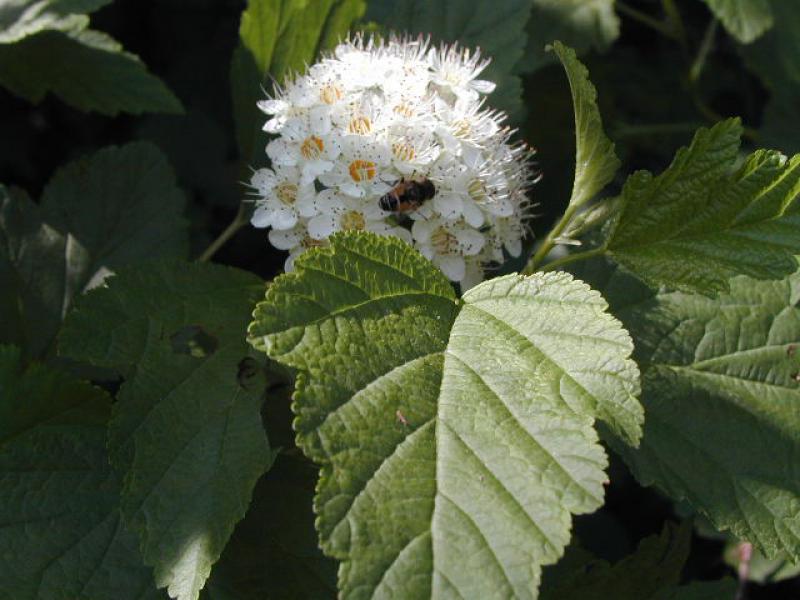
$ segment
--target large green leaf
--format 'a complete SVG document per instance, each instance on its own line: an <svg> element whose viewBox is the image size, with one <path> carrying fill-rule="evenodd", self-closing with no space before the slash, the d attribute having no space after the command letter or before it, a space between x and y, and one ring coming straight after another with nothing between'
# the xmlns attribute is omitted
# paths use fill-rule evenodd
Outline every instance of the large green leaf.
<svg viewBox="0 0 800 600"><path fill-rule="evenodd" d="M773 17L768 0L703 0L714 14L722 23L727 31L740 42L747 44L755 40L773 26Z"/></svg>
<svg viewBox="0 0 800 600"><path fill-rule="evenodd" d="M39 207L22 193L0 187L0 341L18 343L29 356L41 356L47 351L74 296L81 293L105 274L127 264L152 258L186 255L188 243L185 221L181 215L185 202L163 153L150 144L135 143L119 148L108 148L74 162L59 170L45 188Z"/></svg>
<svg viewBox="0 0 800 600"><path fill-rule="evenodd" d="M106 425L110 411L110 400L106 393L58 371L35 364L23 368L19 349L0 345L0 582L0 598L11 600L31 600L45 598L106 598L138 600L158 598L151 571L142 565L134 537L122 524L119 509L119 484L108 463L105 448Z"/></svg>
<svg viewBox="0 0 800 600"><path fill-rule="evenodd" d="M519 70L523 72L532 72L554 61L553 55L544 49L556 39L582 53L591 49L602 51L608 48L619 36L620 22L614 9L614 0L532 0L532 11L527 27L528 41L524 59L519 63Z"/></svg>
<svg viewBox="0 0 800 600"><path fill-rule="evenodd" d="M619 449L641 483L657 486L676 500L684 499L720 530L730 530L737 538L755 543L768 557L787 556L796 562L800 556L800 482L795 475L796 456L800 453L800 385L796 377L800 367L800 308L800 274L781 281L760 281L742 276L732 279L730 291L712 299L698 294L650 290L622 271L604 268L586 264L584 272L607 272L594 280L610 301L613 311L634 335L643 381L642 398L647 416L642 444L636 452L620 444Z"/></svg>
<svg viewBox="0 0 800 600"><path fill-rule="evenodd" d="M558 565L554 568L559 578L549 577L550 587L543 587L542 600L653 600L680 596L667 594L677 591L682 569L689 555L691 535L691 528L687 523L680 528L670 524L666 525L660 534L643 539L636 552L612 565L600 560L584 558L567 571Z"/></svg>
<svg viewBox="0 0 800 600"><path fill-rule="evenodd" d="M254 485L273 460L259 414L264 392L264 378L243 337L252 307L264 286L257 277L242 271L209 264L162 262L122 270L104 286L82 297L64 323L60 348L65 355L101 367L117 369L126 374L109 426L109 449L113 466L125 476L121 502L124 518L140 536L145 563L154 567L157 586L167 587L171 596L182 599L196 598L238 521L245 515Z"/></svg>
<svg viewBox="0 0 800 600"><path fill-rule="evenodd" d="M276 278L256 311L249 332L253 344L281 363L299 370L295 400L297 442L322 468L315 505L323 550L341 561L339 588L344 598L393 594L398 597L535 598L542 565L555 563L569 539L570 513L588 513L601 505L607 460L592 424L597 416L633 445L638 442L642 418L636 368L628 358L632 344L625 331L606 312L603 297L565 273L502 277L475 287L459 302L443 274L401 240L360 233L333 235L330 247L307 252L295 264L296 272Z"/></svg>
<svg viewBox="0 0 800 600"><path fill-rule="evenodd" d="M777 151L759 150L752 154L737 168L742 128L738 120L727 120L707 129L700 129L689 147L679 150L669 168L656 177L645 171L635 173L627 181L621 195L622 210L606 242L606 249L613 258L650 284L669 286L678 290L706 293L727 289L729 277L742 274L761 279L781 278L795 271L800 247L800 155L788 159Z"/></svg>
<svg viewBox="0 0 800 600"><path fill-rule="evenodd" d="M27 36L48 29L67 31L85 28L88 24L88 18L82 13L90 13L108 4L113 0L0 0L0 44L6 44L16 42Z"/></svg>
<svg viewBox="0 0 800 600"><path fill-rule="evenodd" d="M273 81L282 83L287 74L303 71L307 64L312 64L321 50L329 49L346 36L353 22L362 16L366 7L365 0L250 0L242 15L239 33L240 42L234 53L231 74L232 93L238 143L242 159L256 166L264 162L263 148L267 140L261 130L264 116L255 104L264 97L264 89L270 87Z"/></svg>
<svg viewBox="0 0 800 600"><path fill-rule="evenodd" d="M83 111L93 111L112 116L122 112L137 114L148 112L181 113L183 109L180 102L158 78L151 74L136 56L124 51L119 43L103 33L88 29L78 28L66 31L45 30L8 45L0 44L0 84L15 94L32 102L39 103L49 91L54 93L67 103Z"/></svg>
<svg viewBox="0 0 800 600"><path fill-rule="evenodd" d="M492 62L482 76L496 83L498 89L487 98L489 106L507 111L514 121L520 121L523 114L521 82L515 71L522 57L526 42L525 29L531 10L531 0L441 0L434 2L426 0L371 0L367 17L398 33L431 35L434 42L457 43L464 47L479 47L484 55L491 58Z"/></svg>
<svg viewBox="0 0 800 600"><path fill-rule="evenodd" d="M597 103L597 93L588 76L588 70L577 58L575 51L556 41L552 48L565 68L569 81L573 100L575 120L576 153L574 181L569 204L571 208L581 207L605 187L613 178L621 163L614 152L614 145L605 134Z"/></svg>

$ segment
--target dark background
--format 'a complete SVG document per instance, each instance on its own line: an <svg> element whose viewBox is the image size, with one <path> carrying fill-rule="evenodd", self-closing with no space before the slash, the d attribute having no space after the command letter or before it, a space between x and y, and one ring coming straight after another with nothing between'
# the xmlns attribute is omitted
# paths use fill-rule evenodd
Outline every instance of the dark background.
<svg viewBox="0 0 800 600"><path fill-rule="evenodd" d="M106 145L147 138L157 144L168 156L189 199L193 256L198 255L233 218L244 189L240 181L229 90L229 71L243 0L119 0L93 15L91 27L109 33L140 58L177 94L187 110L184 116L155 115L107 117L79 112L50 95L37 107L0 89L0 182L23 187L37 198L46 182L61 164ZM692 98L684 79L688 58L676 43L657 36L637 22L623 17L621 37L606 54L588 54L584 58L598 91L603 120L624 164L615 187L632 171L642 168L658 171L666 167L676 148L688 142L694 129L708 123ZM566 80L559 66L549 66L523 79L527 117L519 135L538 149L537 161L544 178L533 192L538 205L534 231L541 236L564 210L571 186L574 150L572 105ZM641 489L619 462L612 463L606 506L600 512L576 519L576 534L585 547L606 560L616 560L633 551L641 538L659 532L666 520L677 519L672 503L651 490ZM745 70L731 40L720 31L699 87L704 103L721 116L739 115L749 127L758 128L768 95L757 79ZM284 254L269 247L264 231L247 227L221 249L214 260L256 272L269 279L282 270ZM724 541L695 536L685 575L688 579L715 579L734 572L722 561ZM702 2L680 2L689 40L698 45L710 17ZM800 598L800 583L796 579L765 587L751 586L748 598ZM647 10L651 2L632 3ZM668 132L660 124L675 124Z"/></svg>

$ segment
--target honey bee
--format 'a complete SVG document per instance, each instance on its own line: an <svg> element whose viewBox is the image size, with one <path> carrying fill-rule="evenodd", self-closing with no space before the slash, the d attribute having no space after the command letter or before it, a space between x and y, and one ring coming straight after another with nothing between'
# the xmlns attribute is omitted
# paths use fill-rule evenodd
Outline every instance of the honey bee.
<svg viewBox="0 0 800 600"><path fill-rule="evenodd" d="M424 202L433 198L436 193L436 189L433 183L427 178L402 178L394 184L393 188L379 199L379 207L385 211L402 214L406 214L412 212L422 206Z"/></svg>

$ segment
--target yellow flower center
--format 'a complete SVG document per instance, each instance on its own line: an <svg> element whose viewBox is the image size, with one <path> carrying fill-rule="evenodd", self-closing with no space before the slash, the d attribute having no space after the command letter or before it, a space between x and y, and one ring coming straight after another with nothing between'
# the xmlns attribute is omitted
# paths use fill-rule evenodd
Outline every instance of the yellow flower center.
<svg viewBox="0 0 800 600"><path fill-rule="evenodd" d="M376 167L374 162L362 160L358 159L350 163L349 168L349 173L352 179L356 182L360 182L373 179L376 175Z"/></svg>
<svg viewBox="0 0 800 600"><path fill-rule="evenodd" d="M324 148L324 144L323 140L315 136L310 136L304 140L301 146L300 151L304 159L309 160L314 160L319 159Z"/></svg>
<svg viewBox="0 0 800 600"><path fill-rule="evenodd" d="M402 101L396 105L393 109L395 113L408 117L412 117L415 113L412 107L407 101Z"/></svg>
<svg viewBox="0 0 800 600"><path fill-rule="evenodd" d="M364 230L366 225L366 220L363 214L357 211L349 211L342 216L341 221L342 228L345 230Z"/></svg>
<svg viewBox="0 0 800 600"><path fill-rule="evenodd" d="M371 133L372 129L372 123L368 116L354 116L350 121L348 127L348 131L353 134L364 135Z"/></svg>
<svg viewBox="0 0 800 600"><path fill-rule="evenodd" d="M331 105L342 99L344 95L343 90L338 86L334 84L325 84L320 90L320 100L326 104Z"/></svg>
<svg viewBox="0 0 800 600"><path fill-rule="evenodd" d="M449 254L454 252L458 247L458 241L455 236L442 226L440 226L431 234L431 242L433 246L439 254Z"/></svg>
<svg viewBox="0 0 800 600"><path fill-rule="evenodd" d="M482 202L487 200L488 194L485 184L481 180L476 178L472 180L468 186L468 192L471 197L477 202Z"/></svg>
<svg viewBox="0 0 800 600"><path fill-rule="evenodd" d="M296 200L298 191L298 187L294 184L286 182L283 182L276 187L276 196L281 202L287 205L293 204Z"/></svg>
<svg viewBox="0 0 800 600"><path fill-rule="evenodd" d="M396 142L392 144L392 152L398 160L409 162L415 158L416 154L414 147L410 143L404 142Z"/></svg>
<svg viewBox="0 0 800 600"><path fill-rule="evenodd" d="M470 134L471 130L470 124L467 119L460 119L453 124L454 132L454 136L463 138L466 137Z"/></svg>

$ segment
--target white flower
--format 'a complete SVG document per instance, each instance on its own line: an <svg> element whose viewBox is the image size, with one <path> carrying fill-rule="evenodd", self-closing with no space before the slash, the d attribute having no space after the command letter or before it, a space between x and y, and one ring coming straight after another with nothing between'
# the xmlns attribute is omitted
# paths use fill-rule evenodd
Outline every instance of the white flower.
<svg viewBox="0 0 800 600"><path fill-rule="evenodd" d="M417 249L427 258L431 260L440 267L445 274L453 281L460 281L464 279L466 266L465 257L475 256L482 250L485 243L484 235L476 229L461 221L448 221L444 219L415 220L412 229L412 233Z"/></svg>
<svg viewBox="0 0 800 600"><path fill-rule="evenodd" d="M399 178L385 168L390 164L391 153L384 141L378 140L363 139L359 136L350 135L344 139L340 160L336 162L331 171L322 175L319 179L322 184L331 188L336 188L344 194L349 196L376 199L389 191L392 187L387 183Z"/></svg>
<svg viewBox="0 0 800 600"><path fill-rule="evenodd" d="M286 268L290 270L296 257L309 248L323 244L335 231L360 230L401 237L438 265L447 276L465 289L482 280L485 268L521 252L529 203L527 196L532 183L529 149L509 141L512 133L503 123L506 114L483 108L482 95L495 89L492 83L477 78L489 62L478 53L451 47L430 48L426 39L393 39L381 43L359 38L340 44L333 52L276 90L273 97L258 104L269 117L263 129L277 136L266 146L272 169L256 170L250 184L256 196L253 225L270 228L269 241L277 248L289 251ZM396 214L381 209L381 198L389 194L383 205L396 208Z"/></svg>
<svg viewBox="0 0 800 600"><path fill-rule="evenodd" d="M337 158L340 152L340 143L336 135L326 135L325 127L319 126L311 114L306 119L294 118L287 121L281 131L281 137L270 142L267 146L267 154L274 165L287 166L297 166L300 170L300 183L305 185L313 182L315 178L331 169L334 165L333 160ZM328 132L330 129L330 119L326 120ZM315 113L313 108L310 113Z"/></svg>
<svg viewBox="0 0 800 600"><path fill-rule="evenodd" d="M311 238L318 240L326 239L333 233L337 231L352 230L370 231L381 234L388 234L392 228L386 221L387 213L379 208L375 202L341 194L329 188L320 193L318 199L318 208L321 213L308 220L308 231Z"/></svg>
<svg viewBox="0 0 800 600"><path fill-rule="evenodd" d="M487 94L492 92L496 87L494 83L489 81L475 79L489 64L489 60L481 60L480 51L476 50L471 56L469 49L461 50L456 46L439 48L431 52L431 81L442 88L450 91L459 99L477 100L479 94Z"/></svg>
<svg viewBox="0 0 800 600"><path fill-rule="evenodd" d="M315 213L315 198L316 194L313 185L300 185L296 169L291 167L276 167L276 171L266 168L255 171L251 179L250 185L260 197L256 202L256 208L251 219L251 224L258 228L271 227L277 230L284 230L293 228L301 216L310 217Z"/></svg>

